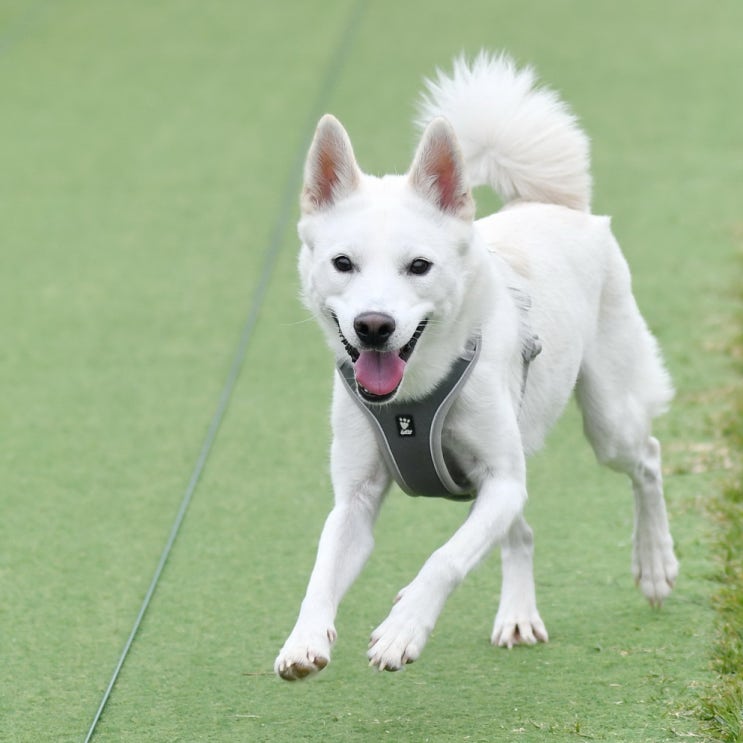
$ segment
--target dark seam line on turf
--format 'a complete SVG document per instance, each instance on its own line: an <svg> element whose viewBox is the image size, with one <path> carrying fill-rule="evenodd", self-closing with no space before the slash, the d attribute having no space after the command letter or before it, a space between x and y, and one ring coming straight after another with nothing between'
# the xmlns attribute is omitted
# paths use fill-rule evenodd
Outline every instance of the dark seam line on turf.
<svg viewBox="0 0 743 743"><path fill-rule="evenodd" d="M322 82L312 107L294 160L289 171L278 216L265 253L263 267L229 372L197 460L154 574L131 631L85 738L85 743L89 743L92 738L149 606L205 466L241 370L244 358L273 274L284 236L292 214L297 181L301 175L305 150L316 122L338 80L351 46L351 41L358 29L367 0L357 0L350 13L334 53L330 59Z"/></svg>

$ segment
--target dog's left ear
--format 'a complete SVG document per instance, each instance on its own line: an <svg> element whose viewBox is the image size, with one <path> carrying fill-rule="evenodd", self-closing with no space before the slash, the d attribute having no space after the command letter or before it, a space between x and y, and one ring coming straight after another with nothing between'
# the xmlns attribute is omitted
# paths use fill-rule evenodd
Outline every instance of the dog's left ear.
<svg viewBox="0 0 743 743"><path fill-rule="evenodd" d="M463 158L454 132L450 124L442 117L433 120L424 132L408 175L411 186L424 198L432 203L442 211L467 221L474 219L475 211L475 203L466 179Z"/></svg>

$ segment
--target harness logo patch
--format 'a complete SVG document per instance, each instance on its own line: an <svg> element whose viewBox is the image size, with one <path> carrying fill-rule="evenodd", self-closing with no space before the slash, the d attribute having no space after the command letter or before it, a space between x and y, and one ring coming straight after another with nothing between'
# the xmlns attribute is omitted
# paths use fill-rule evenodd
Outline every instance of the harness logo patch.
<svg viewBox="0 0 743 743"><path fill-rule="evenodd" d="M408 437L415 436L415 430L413 418L409 415L397 415L396 417L398 428L398 433L400 437Z"/></svg>

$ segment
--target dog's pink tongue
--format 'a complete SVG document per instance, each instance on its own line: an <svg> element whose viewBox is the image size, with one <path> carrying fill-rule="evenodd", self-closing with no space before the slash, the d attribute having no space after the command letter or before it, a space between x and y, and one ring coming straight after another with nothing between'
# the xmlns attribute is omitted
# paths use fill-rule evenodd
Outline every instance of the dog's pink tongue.
<svg viewBox="0 0 743 743"><path fill-rule="evenodd" d="M396 352L362 351L354 365L356 381L371 393L377 395L386 395L395 391L402 379L405 367L405 363Z"/></svg>

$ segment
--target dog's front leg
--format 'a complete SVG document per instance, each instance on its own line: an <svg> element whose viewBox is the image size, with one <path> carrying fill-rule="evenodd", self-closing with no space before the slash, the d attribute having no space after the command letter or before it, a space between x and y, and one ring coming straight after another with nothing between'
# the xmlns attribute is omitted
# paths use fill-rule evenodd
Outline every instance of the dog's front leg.
<svg viewBox="0 0 743 743"><path fill-rule="evenodd" d="M514 520L521 514L526 497L526 491L523 474L512 476L490 477L484 481L467 519L448 542L432 554L414 580L399 593L388 617L372 634L368 654L370 664L382 670L397 670L418 658L448 597L464 578L506 534Z"/></svg>
<svg viewBox="0 0 743 743"><path fill-rule="evenodd" d="M340 600L357 576L371 552L373 541L371 534L374 517L360 499L353 499L349 502L336 505L327 518L321 536L316 560L295 626L275 661L275 671L285 680L297 680L323 669L329 662L331 648L336 639L334 620Z"/></svg>
<svg viewBox="0 0 743 743"><path fill-rule="evenodd" d="M275 673L287 680L297 680L323 669L329 662L331 648L336 639L334 621L340 601L361 570L373 549L373 527L390 480L375 441L366 421L358 418L358 411L352 409L341 415L345 423L336 427L331 454L331 469L336 502L326 521L321 536L315 563L295 626L275 661ZM334 405L334 419L338 417Z"/></svg>

